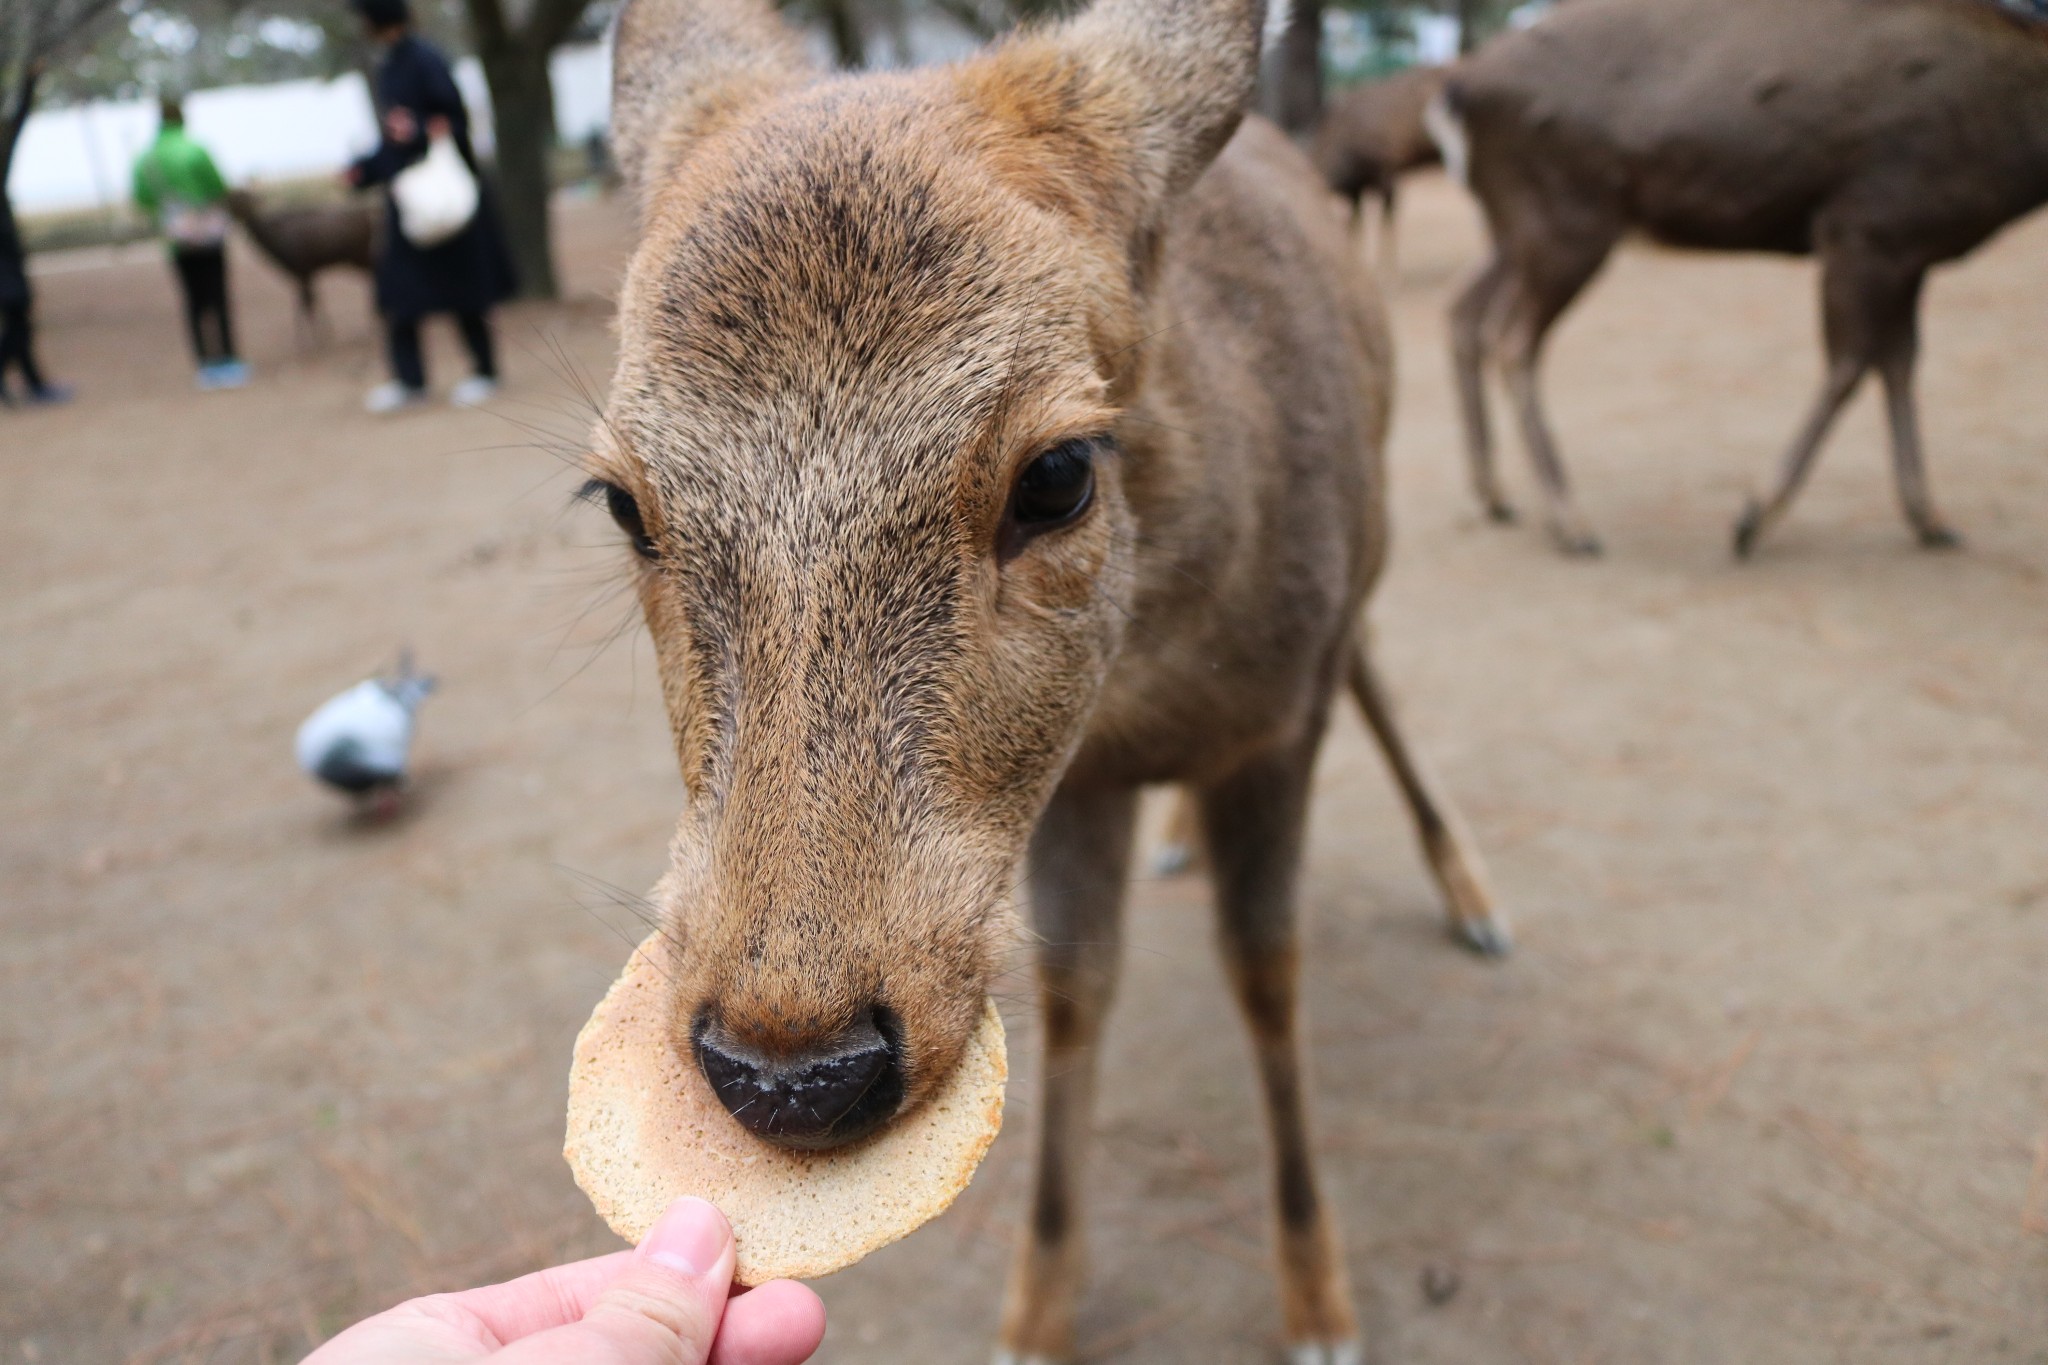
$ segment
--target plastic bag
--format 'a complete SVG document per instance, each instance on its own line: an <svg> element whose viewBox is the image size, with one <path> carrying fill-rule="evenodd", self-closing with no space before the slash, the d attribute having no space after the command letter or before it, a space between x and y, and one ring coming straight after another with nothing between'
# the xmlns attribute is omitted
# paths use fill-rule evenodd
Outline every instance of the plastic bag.
<svg viewBox="0 0 2048 1365"><path fill-rule="evenodd" d="M431 134L426 156L397 175L390 186L402 234L415 246L424 249L440 245L458 235L474 219L479 201L478 185L449 133Z"/></svg>
<svg viewBox="0 0 2048 1365"><path fill-rule="evenodd" d="M229 216L225 208L218 205L199 207L176 202L165 202L160 219L166 236L176 246L188 248L217 248L224 243L229 233Z"/></svg>

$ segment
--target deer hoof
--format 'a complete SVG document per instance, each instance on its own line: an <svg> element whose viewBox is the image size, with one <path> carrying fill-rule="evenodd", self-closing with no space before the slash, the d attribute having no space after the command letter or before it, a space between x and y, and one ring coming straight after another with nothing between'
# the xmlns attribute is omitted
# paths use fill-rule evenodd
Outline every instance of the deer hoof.
<svg viewBox="0 0 2048 1365"><path fill-rule="evenodd" d="M1962 548L1964 542L1959 533L1944 525L1936 524L1918 528L1918 540L1922 548L1937 550L1949 550Z"/></svg>
<svg viewBox="0 0 2048 1365"><path fill-rule="evenodd" d="M1485 509L1487 518L1494 523L1504 525L1513 524L1517 519L1516 511L1511 504L1498 497L1490 497L1485 500L1486 505Z"/></svg>
<svg viewBox="0 0 2048 1365"><path fill-rule="evenodd" d="M1286 1365L1364 1365L1364 1352L1362 1343L1356 1338L1335 1342L1290 1343L1286 1349Z"/></svg>
<svg viewBox="0 0 2048 1365"><path fill-rule="evenodd" d="M1746 505L1736 524L1733 537L1733 548L1736 558L1746 560L1751 557L1763 528L1764 514L1761 504L1752 499Z"/></svg>
<svg viewBox="0 0 2048 1365"><path fill-rule="evenodd" d="M1498 958L1508 956L1513 946L1512 936L1506 925L1489 919L1469 919L1455 922L1452 927L1453 936L1465 947L1485 958Z"/></svg>
<svg viewBox="0 0 2048 1365"><path fill-rule="evenodd" d="M1588 531L1558 526L1552 533L1561 551L1570 558L1595 559L1603 556L1604 550L1598 538Z"/></svg>
<svg viewBox="0 0 2048 1365"><path fill-rule="evenodd" d="M992 1365L1066 1365L1065 1359L1043 1354L1020 1354L1007 1350L999 1349L992 1358Z"/></svg>

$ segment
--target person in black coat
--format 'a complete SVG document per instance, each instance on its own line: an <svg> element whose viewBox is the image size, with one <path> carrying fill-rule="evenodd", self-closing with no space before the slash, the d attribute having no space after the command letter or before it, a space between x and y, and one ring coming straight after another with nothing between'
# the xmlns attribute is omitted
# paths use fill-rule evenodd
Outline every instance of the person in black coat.
<svg viewBox="0 0 2048 1365"><path fill-rule="evenodd" d="M427 400L426 378L420 342L420 323L428 314L454 314L475 365L475 376L455 386L450 399L460 405L479 404L496 391L496 365L488 312L514 292L514 273L490 196L483 192L472 220L452 238L430 247L419 247L404 236L395 203L388 203L375 275L377 305L385 321L392 381L374 388L365 403L373 413L394 411ZM446 130L481 189L482 181L470 137L468 114L445 56L411 32L407 0L350 0L373 41L384 49L375 74L375 94L383 136L378 148L349 167L348 179L357 186L386 185L427 153L430 135Z"/></svg>
<svg viewBox="0 0 2048 1365"><path fill-rule="evenodd" d="M0 189L0 404L12 406L14 399L8 387L8 371L18 370L26 387L26 401L32 404L49 404L65 402L70 396L68 388L48 382L37 367L32 350L32 296L26 271L25 254L11 208L4 191Z"/></svg>

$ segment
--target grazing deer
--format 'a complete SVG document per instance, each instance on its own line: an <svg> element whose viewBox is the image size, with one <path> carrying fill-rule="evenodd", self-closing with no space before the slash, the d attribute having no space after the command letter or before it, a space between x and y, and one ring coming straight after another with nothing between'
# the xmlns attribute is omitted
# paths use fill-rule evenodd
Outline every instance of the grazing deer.
<svg viewBox="0 0 2048 1365"><path fill-rule="evenodd" d="M368 272L373 269L375 246L381 216L373 204L358 200L326 205L266 208L252 191L237 189L228 193L228 208L263 254L298 284L298 325L318 338L323 330L315 287L316 276L326 270L340 265Z"/></svg>
<svg viewBox="0 0 2048 1365"><path fill-rule="evenodd" d="M1349 202L1355 227L1364 224L1364 198L1369 194L1378 197L1381 207L1378 252L1382 279L1391 279L1394 273L1396 216L1399 178L1408 172L1441 162L1440 151L1425 123L1425 112L1443 88L1446 73L1440 67L1417 67L1348 90L1330 103L1310 142L1310 155L1329 187Z"/></svg>
<svg viewBox="0 0 2048 1365"><path fill-rule="evenodd" d="M614 152L640 208L640 238L620 291L620 359L590 459L591 484L629 540L687 797L656 903L677 946L671 1041L753 1130L804 1148L849 1143L921 1102L954 1067L1004 953L1012 873L1027 851L1047 1039L1038 1174L1001 1336L1009 1359L1051 1361L1069 1356L1080 1273L1080 1180L1099 1036L1112 994L1135 809L1147 783L1199 789L1230 975L1254 1036L1274 1141L1286 1338L1299 1362L1354 1360L1356 1325L1334 1227L1314 1174L1297 1021L1295 891L1311 772L1335 690L1350 675L1379 700L1359 618L1387 546L1380 449L1387 419L1388 335L1313 169L1271 125L1241 119L1257 66L1259 0L1113 0L952 67L846 77L821 72L758 0L630 0L615 35ZM1478 864L1380 708L1380 736L1405 781L1454 915L1481 939L1495 932Z"/></svg>
<svg viewBox="0 0 2048 1365"><path fill-rule="evenodd" d="M1833 420L1869 370L1876 369L1886 393L1898 497L1923 546L1958 544L1927 492L1913 388L1919 297L1929 268L1960 257L2048 198L2048 26L1985 0L1575 0L1524 31L1503 37L1463 64L1446 91L1447 160L1461 164L1491 228L1493 258L1453 306L1454 355L1473 477L1479 498L1496 521L1512 517L1495 477L1481 365L1490 357L1501 369L1546 498L1551 531L1568 553L1598 553L1598 543L1575 507L1538 395L1537 364L1544 336L1629 228L1677 246L1818 255L1827 368L1819 399L1784 459L1774 494L1747 507L1735 528L1735 552L1746 557L1797 493Z"/></svg>

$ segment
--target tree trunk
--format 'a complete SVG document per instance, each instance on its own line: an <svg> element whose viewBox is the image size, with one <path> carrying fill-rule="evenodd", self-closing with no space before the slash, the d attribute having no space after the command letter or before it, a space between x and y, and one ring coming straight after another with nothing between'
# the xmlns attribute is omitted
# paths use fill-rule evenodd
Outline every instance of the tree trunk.
<svg viewBox="0 0 2048 1365"><path fill-rule="evenodd" d="M1469 54L1479 46L1481 39L1481 31L1487 8L1486 0L1457 0L1456 12L1459 25L1459 52L1461 56Z"/></svg>
<svg viewBox="0 0 2048 1365"><path fill-rule="evenodd" d="M14 154L28 118L33 109L36 89L40 79L40 71L32 67L23 73L9 103L0 106L0 194L4 194Z"/></svg>
<svg viewBox="0 0 2048 1365"><path fill-rule="evenodd" d="M13 157L26 122L33 107L35 91L40 73L32 68L22 75L11 104L0 105L0 225L13 226L13 216L11 202L8 197L7 185ZM18 228L14 228L14 234L18 241Z"/></svg>
<svg viewBox="0 0 2048 1365"><path fill-rule="evenodd" d="M819 5L834 47L837 63L842 69L859 70L866 66L865 40L851 0L820 0Z"/></svg>
<svg viewBox="0 0 2048 1365"><path fill-rule="evenodd" d="M1302 136L1312 130L1320 119L1323 101L1322 42L1323 0L1295 0L1285 29L1266 65L1266 88L1261 103L1263 110L1291 135Z"/></svg>
<svg viewBox="0 0 2048 1365"><path fill-rule="evenodd" d="M496 186L507 242L518 278L521 298L554 298L558 290L552 254L550 203L552 186L551 159L557 137L547 47L511 38L478 53L491 97L496 139Z"/></svg>

